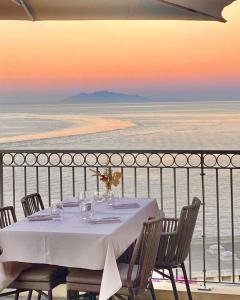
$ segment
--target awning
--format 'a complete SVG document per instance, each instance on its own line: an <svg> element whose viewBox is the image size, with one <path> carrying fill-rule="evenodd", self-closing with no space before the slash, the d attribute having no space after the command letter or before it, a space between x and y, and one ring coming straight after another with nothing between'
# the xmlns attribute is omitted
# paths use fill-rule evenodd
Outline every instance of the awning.
<svg viewBox="0 0 240 300"><path fill-rule="evenodd" d="M34 21L49 20L215 20L225 22L225 20L222 16L222 12L225 6L231 4L234 0L160 0L0 0L0 20L30 20Z"/></svg>

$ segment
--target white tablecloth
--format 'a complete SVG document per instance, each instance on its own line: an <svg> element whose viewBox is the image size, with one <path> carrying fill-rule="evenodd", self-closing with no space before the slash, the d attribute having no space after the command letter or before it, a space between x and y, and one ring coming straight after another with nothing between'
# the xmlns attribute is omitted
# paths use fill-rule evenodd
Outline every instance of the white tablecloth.
<svg viewBox="0 0 240 300"><path fill-rule="evenodd" d="M78 207L64 208L64 217L63 221L30 221L26 219L20 221L4 229L0 230L0 244L3 249L3 253L0 257L0 262L8 262L15 261L29 263L41 263L96 270L103 270L103 275L100 293L100 300L106 300L121 288L121 283L120 277L117 266L116 260L131 244L139 235L143 224L150 216L154 217L158 211L158 206L155 199L123 199L126 201L136 201L140 204L140 208L124 209L114 209L105 203L95 205L95 217L114 216L120 216L122 222L107 224L89 224L80 219Z"/></svg>

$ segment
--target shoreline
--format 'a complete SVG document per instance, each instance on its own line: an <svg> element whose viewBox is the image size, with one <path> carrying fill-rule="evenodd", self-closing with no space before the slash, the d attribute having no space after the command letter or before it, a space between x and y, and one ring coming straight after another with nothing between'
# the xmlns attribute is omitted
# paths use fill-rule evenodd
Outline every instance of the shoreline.
<svg viewBox="0 0 240 300"><path fill-rule="evenodd" d="M62 128L50 131L37 133L25 134L16 135L12 136L0 137L0 144L17 142L46 139L75 136L80 135L95 133L104 132L129 128L136 125L132 122L119 119L112 118L94 117L90 115L47 115L27 114L27 116L32 118L36 117L38 119L46 120L63 121L71 124L69 127Z"/></svg>

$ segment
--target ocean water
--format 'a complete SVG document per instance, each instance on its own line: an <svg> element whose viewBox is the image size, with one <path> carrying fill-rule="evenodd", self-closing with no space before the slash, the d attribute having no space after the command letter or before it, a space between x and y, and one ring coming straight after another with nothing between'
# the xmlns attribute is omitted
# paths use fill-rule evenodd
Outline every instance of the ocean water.
<svg viewBox="0 0 240 300"><path fill-rule="evenodd" d="M22 149L75 150L79 149L106 150L203 150L240 150L240 101L224 101L219 102L175 102L131 103L65 104L0 105L0 149ZM234 225L235 245L235 257L240 259L240 170L232 170L233 189L231 185L231 170L219 170L218 177L218 187L216 183L216 170L207 170L205 178L206 204L206 217L205 221L207 241L208 245L216 243L218 232L222 244L229 251L233 251L232 236L232 224ZM190 187L187 191L187 169L174 170L170 169L164 169L162 174L163 190L160 184L160 178L159 169L154 169L149 172L150 180L150 197L157 197L160 207L162 204L166 215L173 216L178 215L182 206L187 204L188 192L191 199L194 195L202 198L200 169L190 170L189 177ZM25 184L29 193L36 191L36 174L29 167L25 170L27 174L27 182L24 182L24 168L15 168L15 195L13 191L13 172L11 168L4 168L4 192L5 204L11 204L14 198L19 217L23 216L19 199L25 194ZM47 206L50 194L52 202L60 199L60 174L58 168L51 171L50 182L47 168L39 169L39 189ZM62 191L63 197L72 194L72 170L65 168L62 173L63 183ZM147 192L146 170L139 168L137 186L139 197L145 197ZM125 170L125 196L134 196L133 170ZM202 235L203 214L201 209L194 237L196 241L201 239ZM83 174L79 172L76 176L76 192L83 189ZM88 176L88 189L92 190L96 188L90 173ZM210 269L216 270L217 259L209 258ZM231 260L222 262L226 271L231 269ZM217 187L220 192L217 200ZM218 224L217 212L219 216L220 224ZM49 192L49 181L52 185ZM237 260L236 267L240 268ZM122 192L120 187L117 193ZM175 191L177 196L175 200Z"/></svg>
<svg viewBox="0 0 240 300"><path fill-rule="evenodd" d="M210 102L150 103L118 104L80 104L18 105L0 105L0 123L1 127L0 148L33 149L138 149L222 149L240 149L240 101L227 101L225 102ZM85 126L84 130L69 136L72 127L79 128ZM65 127L71 129L65 134L61 133ZM109 121L101 128L103 120ZM56 133L49 137L49 132ZM46 133L39 138L39 133ZM116 125L115 121L121 123ZM6 137L12 138L7 140Z"/></svg>

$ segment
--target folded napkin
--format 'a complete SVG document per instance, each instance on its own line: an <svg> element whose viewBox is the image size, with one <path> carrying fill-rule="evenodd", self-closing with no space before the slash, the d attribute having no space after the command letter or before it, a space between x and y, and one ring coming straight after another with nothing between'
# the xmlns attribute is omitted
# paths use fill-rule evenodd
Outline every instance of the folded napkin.
<svg viewBox="0 0 240 300"><path fill-rule="evenodd" d="M90 218L92 219L88 220L88 223L93 224L102 224L113 223L117 223L121 222L121 221L120 217L105 217L101 218Z"/></svg>
<svg viewBox="0 0 240 300"><path fill-rule="evenodd" d="M43 215L37 214L39 215L34 215L28 216L28 220L31 221L45 221L52 220L52 216L51 215L41 214Z"/></svg>
<svg viewBox="0 0 240 300"><path fill-rule="evenodd" d="M139 208L140 206L140 204L136 202L131 202L127 203L114 203L112 204L112 208L117 209L124 209Z"/></svg>
<svg viewBox="0 0 240 300"><path fill-rule="evenodd" d="M71 198L67 198L62 201L63 208L64 207L75 207L79 206L79 203L78 198L74 198L75 197Z"/></svg>
<svg viewBox="0 0 240 300"><path fill-rule="evenodd" d="M79 206L79 203L75 201L68 201L64 202L64 200L62 203L63 207L75 207Z"/></svg>

